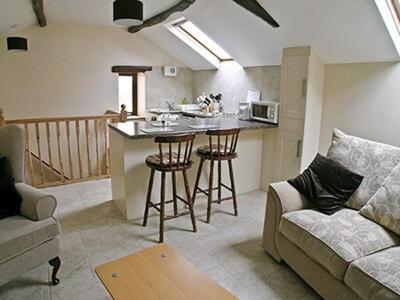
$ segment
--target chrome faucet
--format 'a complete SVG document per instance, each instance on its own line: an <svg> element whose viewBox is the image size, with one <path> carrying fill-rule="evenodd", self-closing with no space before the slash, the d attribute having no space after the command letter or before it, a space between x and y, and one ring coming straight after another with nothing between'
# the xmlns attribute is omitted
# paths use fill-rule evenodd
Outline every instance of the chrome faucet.
<svg viewBox="0 0 400 300"><path fill-rule="evenodd" d="M167 103L169 111L170 110L174 110L175 108L175 102L164 101Z"/></svg>

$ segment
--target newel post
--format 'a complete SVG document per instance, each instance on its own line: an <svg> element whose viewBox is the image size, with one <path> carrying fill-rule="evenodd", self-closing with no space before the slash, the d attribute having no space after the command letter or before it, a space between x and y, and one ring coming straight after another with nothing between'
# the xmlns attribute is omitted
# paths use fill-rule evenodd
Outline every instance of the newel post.
<svg viewBox="0 0 400 300"><path fill-rule="evenodd" d="M3 114L3 110L1 108L0 110L0 127L3 127L5 124L5 118Z"/></svg>

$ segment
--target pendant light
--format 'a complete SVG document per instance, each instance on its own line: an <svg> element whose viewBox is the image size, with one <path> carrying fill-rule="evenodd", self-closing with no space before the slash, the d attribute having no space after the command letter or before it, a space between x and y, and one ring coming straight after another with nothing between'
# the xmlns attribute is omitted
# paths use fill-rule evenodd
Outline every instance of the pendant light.
<svg viewBox="0 0 400 300"><path fill-rule="evenodd" d="M115 0L113 3L113 18L114 24L121 26L127 27L132 26L137 26L143 24L143 2L136 0Z"/></svg>
<svg viewBox="0 0 400 300"><path fill-rule="evenodd" d="M28 50L28 46L27 39L22 37L8 37L7 40L7 47L8 51L13 52L25 52Z"/></svg>

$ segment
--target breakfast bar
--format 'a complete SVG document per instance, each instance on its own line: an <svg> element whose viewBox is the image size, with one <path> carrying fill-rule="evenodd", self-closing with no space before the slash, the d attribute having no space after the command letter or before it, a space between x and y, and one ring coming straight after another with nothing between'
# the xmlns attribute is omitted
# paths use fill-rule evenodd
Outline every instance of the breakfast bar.
<svg viewBox="0 0 400 300"><path fill-rule="evenodd" d="M158 127L154 122L140 121L132 121L124 123L109 124L110 129L110 152L112 192L113 200L125 218L129 220L142 218L145 206L147 189L150 172L145 163L145 157L158 152L158 146L154 141L155 136L186 134L196 133L193 149L195 151L197 147L207 144L208 140L205 134L208 129L217 129L240 128L241 130L237 147L238 157L234 163L236 187L237 193L243 193L259 189L265 186L261 183L266 178L265 169L269 165L265 140L272 136L278 125L254 121L244 121L234 117L212 118L207 119L189 118L173 121L170 126ZM196 174L198 159L193 152L192 158L195 164L188 172L190 187L192 190ZM160 176L155 176L152 197L159 197L160 191ZM205 165L200 181L200 186L207 186L209 170ZM184 194L182 179L178 177L178 193ZM229 182L228 172L223 168L223 182ZM167 199L171 193L170 186L168 182L166 186ZM199 202L203 201L199 197Z"/></svg>

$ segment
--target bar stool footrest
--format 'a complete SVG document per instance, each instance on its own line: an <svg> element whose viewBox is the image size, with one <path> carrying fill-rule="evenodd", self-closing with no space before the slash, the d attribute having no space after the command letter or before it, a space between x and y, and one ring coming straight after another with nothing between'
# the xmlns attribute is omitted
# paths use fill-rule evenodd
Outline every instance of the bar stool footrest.
<svg viewBox="0 0 400 300"><path fill-rule="evenodd" d="M181 216L187 215L190 214L190 211L185 211L176 215L166 216L165 215L164 220L169 220L177 218Z"/></svg>
<svg viewBox="0 0 400 300"><path fill-rule="evenodd" d="M189 205L189 202L178 195L176 195L176 198L183 202L184 204Z"/></svg>
<svg viewBox="0 0 400 300"><path fill-rule="evenodd" d="M233 200L233 197L228 197L224 198L221 198L221 200L216 199L218 200L213 200L210 202L214 203L218 203L229 200Z"/></svg>
<svg viewBox="0 0 400 300"><path fill-rule="evenodd" d="M197 187L197 189L196 194L201 193L202 193L208 196L208 193L209 189L203 189L199 187ZM230 191L232 191L232 189L233 188L229 187L223 183L221 183L221 186ZM217 188L219 187L215 187L211 189L214 191L219 189Z"/></svg>
<svg viewBox="0 0 400 300"><path fill-rule="evenodd" d="M232 192L232 188L227 186L223 183L221 183L221 186L228 190Z"/></svg>

